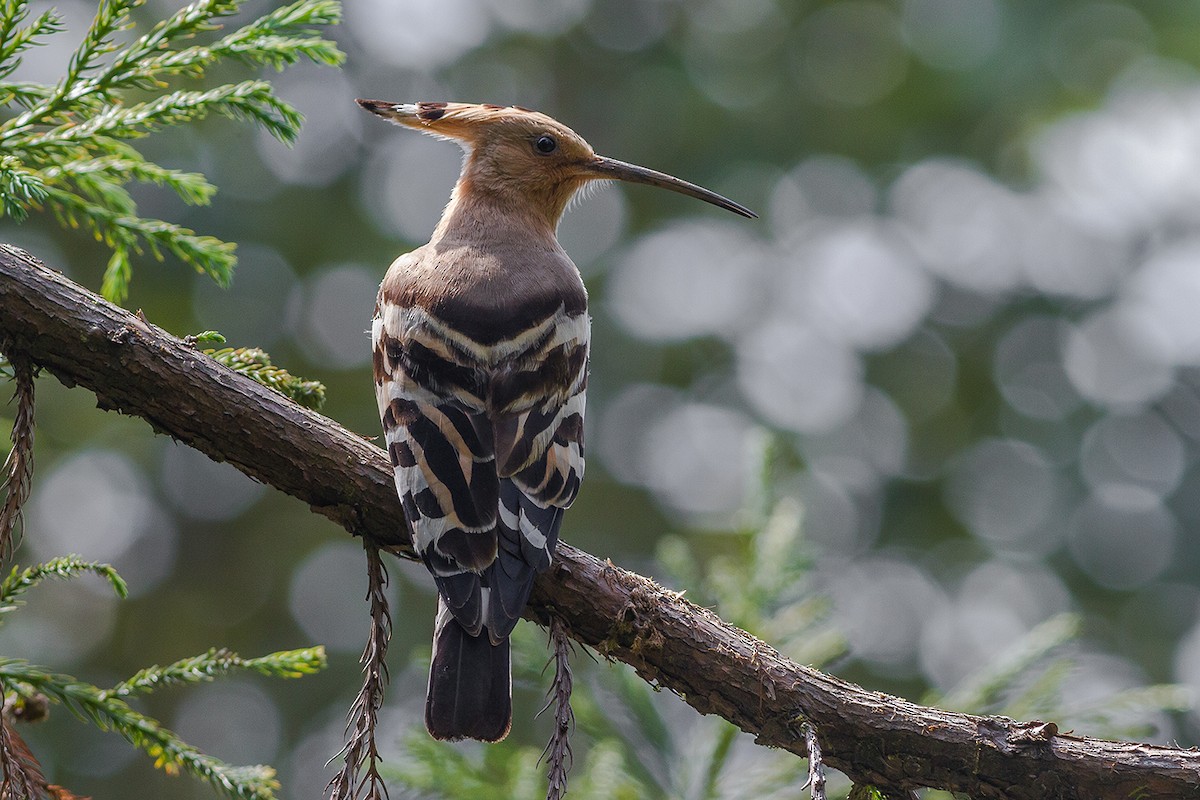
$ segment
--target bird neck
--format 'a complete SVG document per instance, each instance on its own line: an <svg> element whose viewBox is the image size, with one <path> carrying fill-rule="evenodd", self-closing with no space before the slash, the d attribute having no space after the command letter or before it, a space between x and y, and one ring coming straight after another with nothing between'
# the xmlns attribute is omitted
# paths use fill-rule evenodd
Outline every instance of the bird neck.
<svg viewBox="0 0 1200 800"><path fill-rule="evenodd" d="M522 191L531 187L518 187L494 181L479 179L468 171L461 176L454 188L433 236L433 240L448 239L460 239L481 240L518 234L522 237L538 239L557 247L556 230L571 193L552 193L546 196L541 192Z"/></svg>

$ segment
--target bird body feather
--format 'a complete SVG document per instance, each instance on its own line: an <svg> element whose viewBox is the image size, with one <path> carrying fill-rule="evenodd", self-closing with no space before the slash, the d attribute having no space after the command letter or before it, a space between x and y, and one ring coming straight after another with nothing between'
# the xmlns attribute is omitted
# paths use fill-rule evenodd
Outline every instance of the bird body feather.
<svg viewBox="0 0 1200 800"><path fill-rule="evenodd" d="M549 116L513 106L441 102L397 103L360 99L359 106L399 125L459 143L465 151L463 169L429 243L395 260L381 286L372 329L376 394L400 499L419 554L433 575L440 595L426 708L426 724L435 738L503 739L511 723L511 683L508 636L526 604L536 575L551 563L564 511L576 497L584 469L584 425L590 329L583 279L556 239L557 224L575 192L596 180L622 180L666 188L753 218L751 210L701 187L659 172L597 155L585 140Z"/></svg>
<svg viewBox="0 0 1200 800"><path fill-rule="evenodd" d="M537 573L550 565L564 510L575 498L583 473L583 419L590 331L584 286L577 270L560 248L512 243L498 248L436 242L397 258L381 285L372 330L376 392L387 445L406 518L414 533L416 549L434 576L441 596L426 717L431 731L443 738L503 738L511 717L508 671L508 636L522 612Z"/></svg>

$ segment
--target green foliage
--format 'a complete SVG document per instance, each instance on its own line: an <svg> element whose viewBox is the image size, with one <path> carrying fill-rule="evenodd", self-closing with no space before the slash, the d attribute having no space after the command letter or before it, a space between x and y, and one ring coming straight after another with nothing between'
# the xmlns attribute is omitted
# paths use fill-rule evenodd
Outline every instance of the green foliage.
<svg viewBox="0 0 1200 800"><path fill-rule="evenodd" d="M273 365L268 354L260 348L225 348L218 350L204 350L205 353L226 366L263 384L283 394L302 406L318 411L324 404L326 396L326 388L321 382L299 378L290 374L287 370Z"/></svg>
<svg viewBox="0 0 1200 800"><path fill-rule="evenodd" d="M439 744L426 735L414 733L406 741L406 757L396 764L383 767L410 788L428 797L495 799L538 796L542 779L537 768L537 753L534 748L507 746L479 748L475 753Z"/></svg>
<svg viewBox="0 0 1200 800"><path fill-rule="evenodd" d="M112 251L100 291L117 302L127 298L136 254L148 253L161 261L167 253L227 286L235 264L234 245L166 221L142 217L128 187L145 183L169 189L190 205L208 205L217 189L201 174L166 167L147 160L131 142L158 130L196 122L213 113L250 122L289 144L299 133L301 114L277 97L268 81L253 79L213 86L185 85L205 77L212 67L227 61L279 69L302 60L336 66L343 54L314 29L340 21L340 4L334 0L297 0L223 35L204 36L221 30L223 18L239 13L246 0L197 0L134 34L133 13L145 0L101 0L93 20L57 84L45 85L12 80L26 51L64 28L53 9L32 19L28 0L13 0L0 6L0 213L20 223L33 211L48 210L63 226L86 229ZM206 681L237 671L291 679L310 674L326 666L322 648L312 648L249 659L219 648L163 667L151 666L107 690L17 659L0 657L0 686L14 701L41 694L102 729L117 732L171 774L187 772L232 797L268 800L279 786L271 767L235 767L199 752L124 700L162 687ZM0 617L20 607L22 595L48 577L69 578L85 573L99 574L124 598L126 585L111 567L68 556L23 570L15 568L0 585ZM262 350L229 348L211 356L307 406L320 407L326 390L320 383L301 380L276 367ZM224 344L219 333L208 331L190 339L195 344Z"/></svg>
<svg viewBox="0 0 1200 800"><path fill-rule="evenodd" d="M850 791L846 800L886 800L884 793L872 786L854 786Z"/></svg>
<svg viewBox="0 0 1200 800"><path fill-rule="evenodd" d="M153 719L133 709L123 698L148 693L160 687L205 681L236 671L253 672L271 677L296 678L324 669L326 661L322 647L276 653L255 659L244 659L229 651L214 649L168 666L147 668L107 690L19 659L0 657L0 684L6 697L20 702L40 694L66 708L78 718L103 730L116 732L154 759L155 766L172 775L187 773L211 785L229 797L245 800L273 800L279 785L271 766L233 766L197 750ZM16 598L48 577L70 578L87 572L105 577L119 596L126 596L126 584L110 566L68 556L22 570L14 569L0 585L0 613L12 611L19 605Z"/></svg>
<svg viewBox="0 0 1200 800"><path fill-rule="evenodd" d="M324 668L326 661L322 646L281 652L258 658L245 659L226 649L213 648L203 654L178 661L165 667L155 665L144 669L112 688L111 693L122 697L148 693L164 686L211 681L215 678L236 671L253 672L269 677L292 679L315 673Z"/></svg>
<svg viewBox="0 0 1200 800"><path fill-rule="evenodd" d="M120 302L126 298L132 276L132 257L147 251L159 261L168 252L224 286L230 281L235 262L234 245L166 221L140 217L127 184L148 183L168 188L190 205L207 205L216 189L200 174L170 169L146 160L128 141L167 127L195 122L212 113L252 122L288 144L298 135L302 115L276 96L266 80L247 80L204 89L172 88L170 80L202 78L213 65L230 60L279 69L302 60L329 65L341 64L343 54L313 29L340 21L340 4L334 0L297 0L206 44L194 41L199 35L222 29L218 21L239 11L245 0L195 0L124 45L117 44L118 35L135 27L130 14L145 0L103 0L86 35L71 57L65 76L54 86L9 80L28 48L63 30L60 17L51 9L30 22L28 0L15 0L0 5L0 109L9 108L10 115L0 126L0 212L19 222L33 209L50 209L63 226L86 228L112 252L100 289L107 298Z"/></svg>
<svg viewBox="0 0 1200 800"><path fill-rule="evenodd" d="M951 710L977 714L995 713L1002 706L1020 718L1037 715L1056 694L1059 687L1060 671L1053 666L1057 653L1080 635L1081 621L1075 614L1061 614L1046 621L1032 630L1006 653L963 681L951 691L944 694L932 693L924 698L924 702ZM1051 669L1042 675L1051 678L1049 686L1043 686L1040 681L1033 681L1018 697L1005 697L1023 676L1044 665L1050 665Z"/></svg>
<svg viewBox="0 0 1200 800"><path fill-rule="evenodd" d="M28 207L42 202L47 196L45 187L39 175L24 168L18 159L10 155L5 155L0 158L0 212L19 222L24 220L28 214Z"/></svg>
<svg viewBox="0 0 1200 800"><path fill-rule="evenodd" d="M134 710L114 694L66 675L53 673L16 659L0 659L0 683L6 690L25 695L38 692L63 705L79 718L107 731L114 731L155 759L155 766L171 774L186 772L209 783L231 797L261 800L274 797L274 790L279 788L272 768L264 766L235 767L204 754L181 740L154 720Z"/></svg>
<svg viewBox="0 0 1200 800"><path fill-rule="evenodd" d="M718 717L697 717L691 710L677 708L678 699L658 692L624 665L614 665L573 699L581 729L588 738L620 753L630 777L636 778L640 798L695 798L699 800L722 800L785 797L804 782L808 771L805 762L789 753L755 747L734 725Z"/></svg>
<svg viewBox="0 0 1200 800"><path fill-rule="evenodd" d="M390 779L402 784L417 798L507 800L514 797L537 797L544 794L544 770L539 764L540 748L507 742L470 751L446 745L431 739L422 731L406 737L404 754L398 761L386 763L381 769ZM627 750L616 740L603 740L592 745L582 763L578 764L572 774L569 795L580 800L632 800L652 796L632 772L632 766L627 760Z"/></svg>
<svg viewBox="0 0 1200 800"><path fill-rule="evenodd" d="M10 612L20 606L19 596L49 577L68 579L86 573L96 574L108 581L117 595L122 598L126 598L128 591L125 582L110 565L86 561L76 555L68 555L21 570L16 566L0 585L0 614Z"/></svg>
<svg viewBox="0 0 1200 800"><path fill-rule="evenodd" d="M690 600L715 607L724 619L772 643L782 653L803 664L824 664L844 653L845 641L827 623L828 599L813 593L806 577L811 566L809 550L802 537L803 513L798 501L789 496L776 497L777 492L766 488L780 482L764 471L757 493L763 510L747 509L742 515L744 528L727 536L728 545L703 562L683 537L665 537L659 544L658 557L672 575L688 588ZM774 461L774 449L769 445L763 453L764 465Z"/></svg>
<svg viewBox="0 0 1200 800"><path fill-rule="evenodd" d="M1195 695L1188 687L1170 684L1136 687L1100 697L1085 703L1072 702L1065 690L1075 665L1082 623L1076 614L1062 614L1040 624L1018 641L1004 654L965 679L947 693L930 693L922 701L945 709L977 714L1000 714L1022 720L1038 719L1055 721L1064 728L1077 728L1088 735L1124 739L1148 737L1155 733L1147 721L1158 713L1187 711L1195 705Z"/></svg>
<svg viewBox="0 0 1200 800"><path fill-rule="evenodd" d="M185 340L193 345L212 344L224 344L226 340L225 336L214 330L207 330L200 333L185 337Z"/></svg>

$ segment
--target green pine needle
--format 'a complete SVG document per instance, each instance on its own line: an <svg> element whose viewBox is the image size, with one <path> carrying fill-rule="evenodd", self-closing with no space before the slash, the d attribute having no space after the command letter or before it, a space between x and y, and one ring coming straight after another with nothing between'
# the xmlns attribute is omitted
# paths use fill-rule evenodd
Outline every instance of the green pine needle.
<svg viewBox="0 0 1200 800"><path fill-rule="evenodd" d="M209 681L234 672L251 672L274 678L299 678L322 670L327 664L323 647L313 647L246 659L228 650L214 648L201 655L179 661L165 667L153 666L142 670L108 691L66 675L57 673L18 659L0 657L0 686L6 698L27 698L39 694L68 708L76 717L106 731L115 731L154 759L155 766L172 775L186 773L202 780L229 797L244 800L274 800L279 784L271 766L234 766L198 751L153 719L132 709L123 698L144 694L161 687ZM15 568L0 584L0 615L20 607L20 596L49 577L70 578L89 572L105 578L121 598L127 595L127 586L110 565L86 561L77 556L66 556L22 570Z"/></svg>
<svg viewBox="0 0 1200 800"><path fill-rule="evenodd" d="M62 179L74 181L80 186L94 176L100 181L115 181L117 186L134 181L162 186L173 190L185 203L195 206L208 205L217 190L202 174L169 169L145 160L133 148L113 139L110 145L114 154L91 158L85 151L77 153L75 160L45 170L44 174L51 179Z"/></svg>
<svg viewBox="0 0 1200 800"><path fill-rule="evenodd" d="M6 9L4 15L0 19L0 78L11 74L21 63L20 55L31 47L42 44L40 38L64 30L62 19L53 9L43 12L31 25L20 27L27 17L29 10L27 2L12 3L12 9Z"/></svg>
<svg viewBox="0 0 1200 800"><path fill-rule="evenodd" d="M214 344L224 344L226 340L225 336L215 330L207 330L200 333L185 337L185 341L193 345Z"/></svg>
<svg viewBox="0 0 1200 800"><path fill-rule="evenodd" d="M200 89L171 87L175 78L203 79L211 67L227 61L279 69L304 60L336 67L345 55L318 30L341 21L341 5L335 0L297 0L232 31L214 36L226 18L239 13L247 0L195 0L122 44L123 33L136 27L130 14L145 0L102 0L87 32L70 58L63 78L55 85L0 81L0 112L11 111L0 127L0 213L20 222L33 210L49 210L63 226L87 228L113 252L100 289L107 298L121 303L128 295L135 257L147 253L160 261L166 252L226 286L236 263L233 245L168 222L141 217L127 187L130 183L150 183L171 189L190 205L209 204L216 189L201 174L169 169L149 161L128 142L168 127L191 124L213 113L249 122L287 144L295 141L303 118L263 80L248 80ZM31 21L27 0L0 3L0 80L13 73L27 49L64 30L60 16L49 10Z"/></svg>
<svg viewBox="0 0 1200 800"><path fill-rule="evenodd" d="M1052 661L1065 645L1079 637L1082 623L1077 614L1065 613L1048 619L1036 627L1020 640L1006 653L994 660L966 679L956 688L942 696L932 694L925 698L925 702L965 713L984 713L997 710L1007 691L1019 683L1020 677L1031 674L1038 665Z"/></svg>
<svg viewBox="0 0 1200 800"><path fill-rule="evenodd" d="M326 387L318 381L306 380L292 375L284 369L274 366L268 354L260 348L225 348L218 350L205 350L204 352L220 363L269 387L288 397L300 405L313 410L319 410L324 404L326 396Z"/></svg>
<svg viewBox="0 0 1200 800"><path fill-rule="evenodd" d="M271 767L261 766L235 767L199 751L162 726L155 720L134 710L113 692L103 690L67 675L53 673L18 659L0 658L0 683L7 691L25 695L38 692L63 705L77 717L104 730L116 732L154 759L155 766L172 775L187 773L206 782L226 795L241 800L274 800L279 784Z"/></svg>
<svg viewBox="0 0 1200 800"><path fill-rule="evenodd" d="M20 605L19 596L48 578L69 579L85 573L91 573L106 579L119 597L124 598L128 595L127 585L111 565L97 562L87 561L76 555L67 555L21 570L15 566L10 573L0 584L0 614L11 611Z"/></svg>
<svg viewBox="0 0 1200 800"><path fill-rule="evenodd" d="M16 158L6 155L0 158L0 213L21 223L26 217L30 208L44 200L46 196L45 187L41 176L24 168Z"/></svg>
<svg viewBox="0 0 1200 800"><path fill-rule="evenodd" d="M155 665L142 670L110 690L112 694L121 697L148 693L165 686L212 681L216 677L236 671L250 671L269 677L292 679L316 673L327 665L324 647L313 647L298 650L284 651L253 659L243 659L232 651L214 648L201 655L181 660L165 667Z"/></svg>

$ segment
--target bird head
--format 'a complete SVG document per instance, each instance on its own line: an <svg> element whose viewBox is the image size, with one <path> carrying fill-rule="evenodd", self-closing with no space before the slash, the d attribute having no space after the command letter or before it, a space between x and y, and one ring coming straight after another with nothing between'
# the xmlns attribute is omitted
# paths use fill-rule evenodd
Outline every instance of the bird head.
<svg viewBox="0 0 1200 800"><path fill-rule="evenodd" d="M754 212L716 193L664 173L598 155L586 141L568 127L546 115L518 107L439 102L408 104L359 99L357 103L363 108L397 124L459 143L467 153L457 192L476 198L495 197L510 205L523 203L540 211L554 225L577 190L594 180L618 180L655 186L700 199L752 219Z"/></svg>

